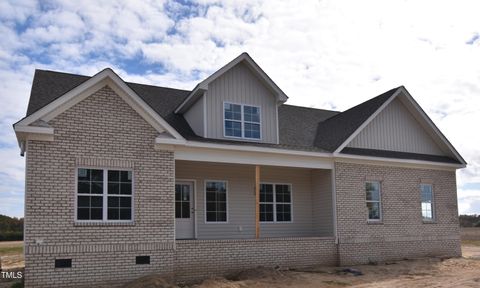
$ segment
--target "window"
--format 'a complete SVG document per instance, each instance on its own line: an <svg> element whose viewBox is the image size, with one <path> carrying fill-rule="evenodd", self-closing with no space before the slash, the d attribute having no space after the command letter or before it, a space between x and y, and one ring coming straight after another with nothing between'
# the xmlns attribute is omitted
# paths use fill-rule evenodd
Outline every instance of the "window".
<svg viewBox="0 0 480 288"><path fill-rule="evenodd" d="M226 137L232 137L252 139L261 139L260 124L260 107L240 104L224 103L224 133Z"/></svg>
<svg viewBox="0 0 480 288"><path fill-rule="evenodd" d="M430 184L422 184L420 185L421 195L421 205L422 217L424 221L433 221L433 192L432 185Z"/></svg>
<svg viewBox="0 0 480 288"><path fill-rule="evenodd" d="M372 181L373 182L366 182L366 204L368 211L368 220L371 220L376 221L381 220L381 209L380 186L380 182L376 182Z"/></svg>
<svg viewBox="0 0 480 288"><path fill-rule="evenodd" d="M79 168L77 171L77 220L88 221L132 221L132 171L117 170L95 169Z"/></svg>
<svg viewBox="0 0 480 288"><path fill-rule="evenodd" d="M190 212L191 214L190 207L190 185L182 184L175 184L175 218L190 218Z"/></svg>
<svg viewBox="0 0 480 288"><path fill-rule="evenodd" d="M227 186L225 181L206 181L206 190L205 194L206 202L206 222L227 222Z"/></svg>
<svg viewBox="0 0 480 288"><path fill-rule="evenodd" d="M291 215L291 185L285 184L260 184L260 222L290 222L292 218Z"/></svg>

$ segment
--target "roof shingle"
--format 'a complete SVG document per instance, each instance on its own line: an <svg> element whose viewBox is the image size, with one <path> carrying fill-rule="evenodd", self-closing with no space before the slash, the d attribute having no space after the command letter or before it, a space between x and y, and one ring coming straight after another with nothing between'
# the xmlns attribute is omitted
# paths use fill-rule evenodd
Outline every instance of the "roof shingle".
<svg viewBox="0 0 480 288"><path fill-rule="evenodd" d="M256 143L248 141L233 141L218 139L204 138L196 135L182 115L173 113L175 109L184 101L191 91L133 83L125 82L134 91L157 113L185 138L189 140L232 145L243 145L320 152L332 152L336 149L365 121L384 103L396 92L398 88L393 89L343 112L287 105L280 105L278 112L279 122L279 144L263 143ZM92 77L44 70L36 70L34 76L30 98L26 116L30 115ZM452 159L430 158L421 154L407 155L412 153L395 154L383 152L377 150L371 151L359 151L345 148L342 152L350 154L435 161L451 163Z"/></svg>

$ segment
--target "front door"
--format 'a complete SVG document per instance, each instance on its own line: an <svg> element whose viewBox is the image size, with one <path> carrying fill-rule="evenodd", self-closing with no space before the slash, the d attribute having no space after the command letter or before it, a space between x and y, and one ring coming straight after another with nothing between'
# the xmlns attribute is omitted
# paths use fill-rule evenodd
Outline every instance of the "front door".
<svg viewBox="0 0 480 288"><path fill-rule="evenodd" d="M176 239L194 239L194 220L193 189L193 183L189 182L176 182L175 187L175 233Z"/></svg>

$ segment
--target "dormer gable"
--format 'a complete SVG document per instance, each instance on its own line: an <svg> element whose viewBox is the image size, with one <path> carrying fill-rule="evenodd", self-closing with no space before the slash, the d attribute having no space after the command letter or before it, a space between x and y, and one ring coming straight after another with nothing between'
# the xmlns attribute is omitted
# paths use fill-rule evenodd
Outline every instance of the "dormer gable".
<svg viewBox="0 0 480 288"><path fill-rule="evenodd" d="M201 137L239 141L250 141L268 143L278 143L278 106L284 103L288 98L285 94L252 59L246 52L242 54L198 84L185 100L176 108L176 113L182 114L196 134Z"/></svg>

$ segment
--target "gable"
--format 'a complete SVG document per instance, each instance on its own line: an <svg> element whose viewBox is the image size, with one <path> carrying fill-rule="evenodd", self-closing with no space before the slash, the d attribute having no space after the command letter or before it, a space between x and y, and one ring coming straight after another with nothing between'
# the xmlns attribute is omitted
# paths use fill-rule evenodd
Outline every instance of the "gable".
<svg viewBox="0 0 480 288"><path fill-rule="evenodd" d="M55 139L53 145L64 145L67 143L77 146L79 150L84 149L91 151L98 150L104 151L119 150L121 146L123 151L118 151L114 153L128 153L140 147L144 147L143 150L148 151L152 150L154 142L160 133L149 123L109 85L106 85L53 118L48 123L55 131ZM92 143L96 143L94 148Z"/></svg>
<svg viewBox="0 0 480 288"><path fill-rule="evenodd" d="M277 99L273 93L251 70L247 65L240 63L216 79L208 85L208 89L205 93L207 138L232 139L224 136L224 129L223 108L225 102L250 105L256 106L260 107L261 115L260 119L261 123L261 138L259 142L277 143Z"/></svg>
<svg viewBox="0 0 480 288"><path fill-rule="evenodd" d="M175 139L184 140L184 138L159 115L116 74L110 69L105 69L88 79L80 83L63 94L55 97L49 103L33 112L13 125L21 151L22 156L25 149L25 141L30 140L48 139L48 141L53 141L54 130L51 128L37 127L33 124L40 120L41 121L48 122L71 107L88 97L107 84L119 96L147 122L159 133L167 133Z"/></svg>
<svg viewBox="0 0 480 288"><path fill-rule="evenodd" d="M209 85L218 78L229 72L232 68L236 67L239 63L246 65L251 71L264 85L270 89L275 96L278 102L282 103L286 102L288 98L286 95L247 53L245 52L240 55L218 70L201 82L191 91L186 99L175 109L175 113L184 114L199 98L203 96L203 92L209 89Z"/></svg>
<svg viewBox="0 0 480 288"><path fill-rule="evenodd" d="M402 102L400 98L397 98L392 101L363 129L347 146L353 148L360 148L424 154L444 156L451 156L448 150L425 126L415 117Z"/></svg>

